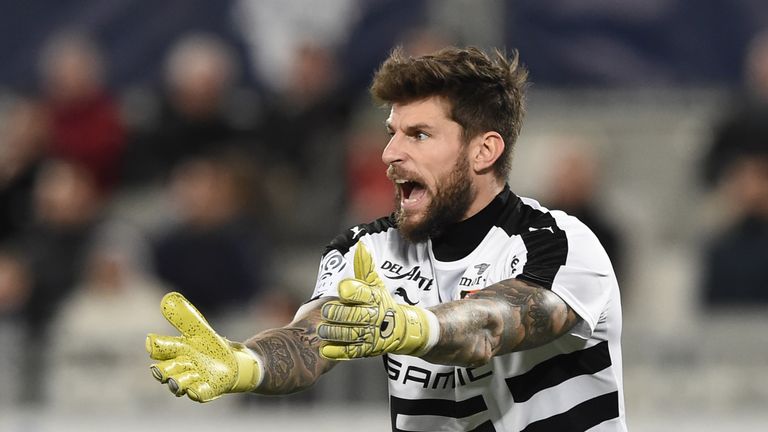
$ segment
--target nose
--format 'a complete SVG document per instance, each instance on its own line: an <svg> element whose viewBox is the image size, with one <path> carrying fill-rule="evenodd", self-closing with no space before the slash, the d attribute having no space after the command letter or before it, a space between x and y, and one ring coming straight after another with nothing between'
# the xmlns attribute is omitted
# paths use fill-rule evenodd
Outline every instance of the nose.
<svg viewBox="0 0 768 432"><path fill-rule="evenodd" d="M387 145L384 149L382 153L382 160L386 165L390 165L402 161L404 157L399 141L397 134L394 134L390 139Z"/></svg>

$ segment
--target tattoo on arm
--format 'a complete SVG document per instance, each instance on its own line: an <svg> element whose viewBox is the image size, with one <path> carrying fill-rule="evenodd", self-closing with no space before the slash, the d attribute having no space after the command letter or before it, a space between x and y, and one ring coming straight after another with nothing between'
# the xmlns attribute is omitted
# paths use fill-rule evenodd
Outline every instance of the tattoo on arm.
<svg viewBox="0 0 768 432"><path fill-rule="evenodd" d="M560 297L550 291L518 279L509 279L490 286L469 296L465 299L442 304L431 309L436 315L440 323L440 338L438 344L422 358L435 363L474 366L484 364L494 356L532 348L546 344L563 335L573 328L580 318Z"/></svg>
<svg viewBox="0 0 768 432"><path fill-rule="evenodd" d="M320 340L316 333L316 329L320 319L320 307L322 303L318 302L317 307L312 309L301 317L285 327L267 330L249 339L245 344L259 355L264 363L263 380L256 392L263 394L284 394L296 392L311 386L321 375L331 369L335 363L320 356L319 352Z"/></svg>

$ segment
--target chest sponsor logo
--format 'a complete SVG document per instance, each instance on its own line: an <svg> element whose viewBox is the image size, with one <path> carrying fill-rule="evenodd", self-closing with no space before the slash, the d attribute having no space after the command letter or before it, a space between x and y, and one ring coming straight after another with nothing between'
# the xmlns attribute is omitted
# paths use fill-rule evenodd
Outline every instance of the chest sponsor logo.
<svg viewBox="0 0 768 432"><path fill-rule="evenodd" d="M473 266L477 271L475 275L473 275L469 272L465 273L465 276L462 276L459 281L459 286L463 288L460 292L460 298L464 298L468 295L476 292L487 285L487 279L485 272L492 266L487 263L481 263Z"/></svg>
<svg viewBox="0 0 768 432"><path fill-rule="evenodd" d="M421 266L417 265L409 269L407 269L402 265L386 260L381 266L384 276L392 280L407 280L416 282L419 289L426 291L430 291L435 279L422 276L421 270Z"/></svg>
<svg viewBox="0 0 768 432"><path fill-rule="evenodd" d="M493 374L493 370L486 365L478 368L464 368L458 367L448 370L434 370L420 367L413 365L405 365L389 356L385 356L385 367L390 380L405 384L418 385L425 389L451 389L488 378Z"/></svg>
<svg viewBox="0 0 768 432"><path fill-rule="evenodd" d="M463 288L460 292L460 298L462 299L478 291L487 285L487 278L485 274L487 270L492 266L488 263L480 263L472 267L478 271L473 276L469 271L465 273L465 276L462 276L459 281L459 286Z"/></svg>

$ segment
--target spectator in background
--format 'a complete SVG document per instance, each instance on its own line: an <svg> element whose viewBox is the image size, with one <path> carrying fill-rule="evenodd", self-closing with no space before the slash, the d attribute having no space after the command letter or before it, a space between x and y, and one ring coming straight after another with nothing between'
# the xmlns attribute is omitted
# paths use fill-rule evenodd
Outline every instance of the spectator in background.
<svg viewBox="0 0 768 432"><path fill-rule="evenodd" d="M30 286L29 275L26 268L16 255L8 251L0 250L0 320L4 320L19 315L29 296Z"/></svg>
<svg viewBox="0 0 768 432"><path fill-rule="evenodd" d="M34 220L30 227L19 237L19 255L29 270L31 281L31 291L23 311L29 343L24 345L25 355L23 376L27 377L23 388L26 393L23 397L30 401L39 401L42 396L41 384L45 375L44 369L47 352L46 345L49 327L62 301L66 299L81 276L86 252L89 247L93 232L100 222L102 202L97 183L90 171L71 162L55 160L48 162L42 167L34 187Z"/></svg>
<svg viewBox="0 0 768 432"><path fill-rule="evenodd" d="M747 92L740 107L715 131L715 138L704 158L704 175L709 185L719 186L729 221L724 224L721 231L712 237L704 250L702 284L704 303L709 306L768 304L768 197L768 30L756 36L750 45L746 61Z"/></svg>
<svg viewBox="0 0 768 432"><path fill-rule="evenodd" d="M27 311L32 327L42 329L49 321L61 300L67 296L80 276L86 251L90 243L92 232L99 222L102 203L96 181L87 169L67 161L55 160L45 163L36 181L34 193L34 203L35 219L31 227L20 240L23 255L28 262L33 278L33 289L28 304Z"/></svg>
<svg viewBox="0 0 768 432"><path fill-rule="evenodd" d="M50 40L44 50L40 61L43 83L43 91L51 129L49 153L52 157L73 162L87 170L101 193L108 194L119 180L118 171L124 143L124 133L118 105L104 85L104 64L101 55L93 42L84 35L75 33L59 33Z"/></svg>
<svg viewBox="0 0 768 432"><path fill-rule="evenodd" d="M735 106L728 111L725 119L716 127L714 138L707 151L704 161L704 180L708 186L714 186L721 180L724 173L730 167L732 162L744 155L768 153L768 142L765 138L768 134L768 29L756 35L750 44L745 62L745 76L746 86L735 102Z"/></svg>
<svg viewBox="0 0 768 432"><path fill-rule="evenodd" d="M317 224L318 220L340 220L339 216L343 210L344 196L343 166L344 140L355 98L343 89L339 74L339 66L333 52L328 48L312 42L306 42L297 48L286 88L267 101L266 109L257 131L256 155L267 167L267 189L274 212L281 223L278 229L292 238L324 239L332 235L336 227L331 224Z"/></svg>
<svg viewBox="0 0 768 432"><path fill-rule="evenodd" d="M603 212L597 202L600 182L600 170L598 158L590 146L576 139L568 139L560 143L552 168L548 184L545 202L548 207L560 209L580 220L592 230L610 257L617 277L621 280L624 275L624 246L622 237L615 226Z"/></svg>
<svg viewBox="0 0 768 432"><path fill-rule="evenodd" d="M39 103L27 98L20 98L15 100L2 122L4 126L0 135L0 243L12 240L32 219L32 192L36 177L46 153L48 145L48 126L46 117Z"/></svg>
<svg viewBox="0 0 768 432"><path fill-rule="evenodd" d="M706 249L703 267L703 287L705 303L709 306L744 306L756 304L768 305L768 152L762 155L752 154L745 154L738 157L730 163L721 180L726 197L726 203L734 213L734 219L718 235L713 238Z"/></svg>
<svg viewBox="0 0 768 432"><path fill-rule="evenodd" d="M128 184L145 184L152 180L165 179L172 170L186 159L207 155L220 151L223 147L233 147L242 137L225 110L238 74L230 47L215 35L194 33L181 38L173 47L167 57L165 68L165 84L159 105L159 114L142 130L136 131L127 151L126 161L123 170Z"/></svg>
<svg viewBox="0 0 768 432"><path fill-rule="evenodd" d="M287 2L283 0L263 0L257 1L237 0L231 5L236 27L247 42L254 69L255 79L270 92L281 93L295 85L291 83L297 55L301 53L301 48L308 41L320 41L331 50L335 50L347 40L362 11L366 7L365 3L354 0L325 0L321 3L311 0L294 0Z"/></svg>
<svg viewBox="0 0 768 432"><path fill-rule="evenodd" d="M139 411L143 408L164 402L153 396L147 381L134 379L144 368L139 364L143 354L131 346L146 330L148 324L159 326L163 323L155 316L156 304L162 292L161 286L152 276L148 267L151 255L145 239L135 229L122 224L112 223L95 233L93 245L87 254L83 273L72 296L62 303L55 324L52 329L49 348L51 357L50 373L46 381L47 399L51 406L68 412L99 411Z"/></svg>
<svg viewBox="0 0 768 432"><path fill-rule="evenodd" d="M24 347L22 322L21 318L24 306L29 296L31 287L29 271L12 251L0 250L0 347ZM16 349L0 349L0 389L0 406L10 406L18 402L21 391L22 381L21 377L22 363L22 350Z"/></svg>
<svg viewBox="0 0 768 432"><path fill-rule="evenodd" d="M392 198L393 186L381 164L381 144L386 138L379 122L375 122L371 119L362 121L351 130L347 139L346 176L347 201L346 222L350 225L359 220L373 220L383 214L393 213L395 204Z"/></svg>
<svg viewBox="0 0 768 432"><path fill-rule="evenodd" d="M215 322L217 315L245 306L251 298L260 293L266 282L265 277L269 254L268 245L248 211L253 177L250 166L243 163L244 159L236 155L219 156L189 159L175 168L170 179L169 194L178 211L178 221L157 240L154 246L155 269L162 280L168 285L195 300L202 311L209 313Z"/></svg>

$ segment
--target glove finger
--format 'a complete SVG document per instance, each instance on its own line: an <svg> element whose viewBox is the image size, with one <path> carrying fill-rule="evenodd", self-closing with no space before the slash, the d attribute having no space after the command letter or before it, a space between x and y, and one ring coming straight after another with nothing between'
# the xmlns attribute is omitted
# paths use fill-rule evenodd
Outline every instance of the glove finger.
<svg viewBox="0 0 768 432"><path fill-rule="evenodd" d="M220 394L216 394L208 383L204 381L198 381L190 384L187 388L186 394L191 400L202 403L207 402L220 397Z"/></svg>
<svg viewBox="0 0 768 432"><path fill-rule="evenodd" d="M179 293L175 292L170 292L164 296L161 302L161 311L163 315L174 327L180 331L183 336L200 336L207 337L213 340L219 339L215 332L200 312L183 296Z"/></svg>
<svg viewBox="0 0 768 432"><path fill-rule="evenodd" d="M346 305L336 301L331 301L324 304L321 309L322 318L328 322L346 324L355 324L370 325L375 324L378 316L378 308L373 307L355 306Z"/></svg>
<svg viewBox="0 0 768 432"><path fill-rule="evenodd" d="M379 288L373 287L362 281L357 279L344 279L339 284L338 289L340 301L346 304L374 304L381 295L377 295Z"/></svg>
<svg viewBox="0 0 768 432"><path fill-rule="evenodd" d="M325 341L339 342L343 343L366 342L372 342L374 328L370 326L345 326L322 324L317 329L318 336Z"/></svg>
<svg viewBox="0 0 768 432"><path fill-rule="evenodd" d="M165 383L170 376L179 374L195 367L193 363L186 357L182 356L177 358L164 361L151 365L150 368L154 377L160 382Z"/></svg>
<svg viewBox="0 0 768 432"><path fill-rule="evenodd" d="M338 344L328 343L321 346L320 351L321 356L327 359L334 360L349 360L359 358L367 357L370 352L371 346L363 343L345 344Z"/></svg>
<svg viewBox="0 0 768 432"><path fill-rule="evenodd" d="M188 386L200 379L200 374L193 370L189 370L184 372L170 376L167 381L169 389L173 393L177 396L183 396L187 391Z"/></svg>
<svg viewBox="0 0 768 432"><path fill-rule="evenodd" d="M172 336L161 336L154 334L149 334L145 341L145 347L152 359L159 360L168 360L187 353L188 347L183 338Z"/></svg>
<svg viewBox="0 0 768 432"><path fill-rule="evenodd" d="M372 256L368 250L362 242L358 242L356 251L353 259L353 263L355 278L363 281L371 285L383 285L383 284L375 269L375 264Z"/></svg>

